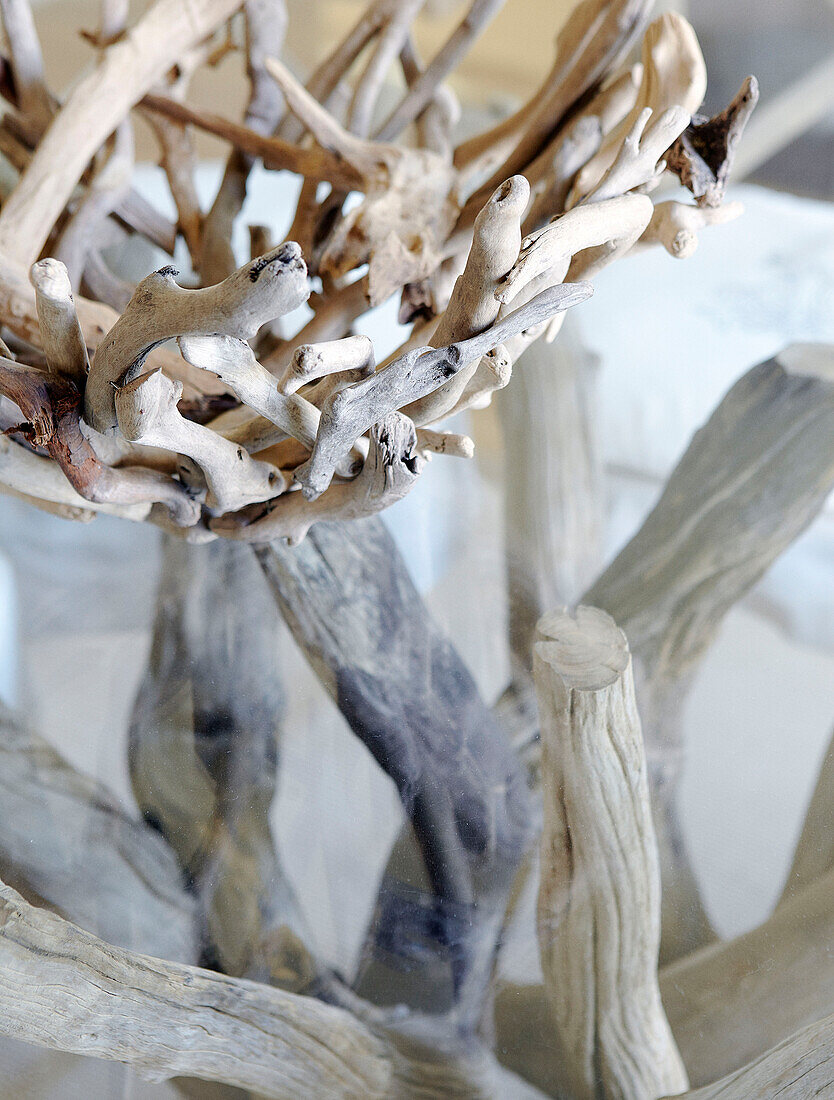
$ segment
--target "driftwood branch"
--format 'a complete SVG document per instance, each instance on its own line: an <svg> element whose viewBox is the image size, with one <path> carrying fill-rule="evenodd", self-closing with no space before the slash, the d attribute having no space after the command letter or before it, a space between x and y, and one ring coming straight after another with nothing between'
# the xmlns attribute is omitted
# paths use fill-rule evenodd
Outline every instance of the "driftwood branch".
<svg viewBox="0 0 834 1100"><path fill-rule="evenodd" d="M534 652L534 670L541 720L544 815L537 917L542 966L561 1059L562 1085L572 1098L643 1098L686 1089L687 1078L661 1004L656 974L660 932L660 881L645 762L626 638L606 613L581 605L573 618L567 611L549 613L540 620Z"/></svg>
<svg viewBox="0 0 834 1100"><path fill-rule="evenodd" d="M441 1008L457 1004L469 1026L477 1022L515 869L531 840L526 782L502 731L479 697L474 683L451 644L435 629L392 541L377 519L316 526L302 545L291 550L275 543L256 552L292 633L354 731L397 786L420 847L432 894L424 899L404 885L384 880L371 937L393 961L386 985L387 1000ZM402 964L419 946L423 966L409 970Z"/></svg>
<svg viewBox="0 0 834 1100"><path fill-rule="evenodd" d="M813 520L834 485L834 448L829 443L834 425L834 378L831 350L799 347L754 368L735 384L692 442L670 478L659 502L631 541L582 598L609 611L629 637L645 734L664 881L664 958L669 961L697 947L710 935L687 864L675 808L675 792L683 754L679 718L681 701L699 661L729 608L748 591L775 559Z"/></svg>
<svg viewBox="0 0 834 1100"><path fill-rule="evenodd" d="M47 742L31 731L0 703L0 865L4 877L36 895L71 920L115 944L178 961L197 962L199 945L195 900L186 892L184 879L168 847L153 830L126 815L113 795L101 784L76 771Z"/></svg>
<svg viewBox="0 0 834 1100"><path fill-rule="evenodd" d="M312 961L302 943L309 938L291 887L279 863L268 820L275 787L281 723L285 707L278 657L279 622L258 566L246 549L218 542L194 547L170 538L165 543L150 663L133 708L128 753L133 789L142 812L164 835L192 884L201 907L207 953L226 973L254 977L298 990L313 977Z"/></svg>
<svg viewBox="0 0 834 1100"><path fill-rule="evenodd" d="M834 931L833 876L830 872L784 901L763 924L727 943L715 943L661 970L661 994L671 1024L694 1085L705 1085L740 1068L803 1027L820 1019L831 1010L834 969L829 948Z"/></svg>
<svg viewBox="0 0 834 1100"><path fill-rule="evenodd" d="M114 386L130 381L141 373L149 351L163 341L175 337L216 333L245 340L255 336L262 325L300 305L308 295L306 269L297 245L284 244L256 261L247 263L222 283L200 290L187 290L176 285L174 268L164 268L142 280L124 312L96 350L85 391L85 418L100 433L116 427Z"/></svg>
<svg viewBox="0 0 834 1100"><path fill-rule="evenodd" d="M240 6L240 0L192 0L186 7L177 0L158 0L124 38L105 50L98 66L74 87L0 212L0 251L26 268L37 259L50 232L90 160L134 104L156 83L179 57L214 30Z"/></svg>

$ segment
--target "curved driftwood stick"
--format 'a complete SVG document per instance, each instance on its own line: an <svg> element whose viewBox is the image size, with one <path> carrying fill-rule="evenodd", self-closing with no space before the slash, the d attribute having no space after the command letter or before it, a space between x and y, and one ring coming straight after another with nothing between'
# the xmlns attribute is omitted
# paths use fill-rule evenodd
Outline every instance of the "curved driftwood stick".
<svg viewBox="0 0 834 1100"><path fill-rule="evenodd" d="M33 892L65 916L117 945L183 962L196 962L199 954L197 908L170 850L155 831L124 813L115 797L103 785L76 771L44 740L27 729L0 702L0 866L4 877Z"/></svg>
<svg viewBox="0 0 834 1100"><path fill-rule="evenodd" d="M279 391L289 396L308 383L334 373L359 372L359 376L373 374L375 367L374 346L367 336L355 335L343 339L314 344L304 344L296 348L290 365L279 383Z"/></svg>
<svg viewBox="0 0 834 1100"><path fill-rule="evenodd" d="M502 731L478 695L473 680L450 643L436 630L393 542L378 518L342 524L321 524L294 550L276 543L255 551L295 638L356 734L396 784L416 835L433 894L424 895L388 875L383 883L370 942L378 944L381 973L375 992L387 1002L431 1006L434 1011L458 1006L462 1027L477 1025L515 868L530 842L529 801L524 777ZM421 966L404 965L417 949Z"/></svg>
<svg viewBox="0 0 834 1100"><path fill-rule="evenodd" d="M39 137L48 126L53 116L53 103L45 82L42 52L29 0L0 0L0 11L6 38L9 46L11 66L18 107L32 139Z"/></svg>
<svg viewBox="0 0 834 1100"><path fill-rule="evenodd" d="M120 430L128 441L148 446L163 448L188 456L202 469L209 492L207 504L221 512L234 511L248 504L266 500L284 491L286 484L284 477L275 467L252 458L245 449L207 428L184 418L176 408L182 394L182 384L173 382L158 370L138 377L115 392L115 406Z"/></svg>
<svg viewBox="0 0 834 1100"><path fill-rule="evenodd" d="M274 376L259 363L248 343L235 337L219 335L203 336L181 336L179 345L185 360L202 370L211 371L224 381L242 402L277 426L288 435L298 440L310 450L313 446L320 419L320 411L305 398L295 394L285 395Z"/></svg>
<svg viewBox="0 0 834 1100"><path fill-rule="evenodd" d="M52 249L55 257L67 266L72 286L79 288L88 255L107 228L107 220L129 191L134 164L134 143L132 122L127 117L117 128L112 138L103 149L90 184L63 226Z"/></svg>
<svg viewBox="0 0 834 1100"><path fill-rule="evenodd" d="M525 170L533 191L534 201L526 215L524 229L528 233L540 227L553 217L564 212L568 195L576 174L598 150L602 142L623 120L633 108L642 78L642 65L638 63L625 70L595 95L588 105L568 122Z"/></svg>
<svg viewBox="0 0 834 1100"><path fill-rule="evenodd" d="M650 107L644 108L637 117L630 130L625 136L612 164L599 183L583 201L596 202L609 198L613 198L639 188L649 192L656 187L667 163L661 158L689 123L690 117L682 107L672 106L661 114L654 113Z"/></svg>
<svg viewBox="0 0 834 1100"><path fill-rule="evenodd" d="M254 978L298 990L309 984L316 972L305 946L310 939L292 889L279 862L269 824L269 811L274 796L281 727L285 704L279 664L280 624L260 569L246 549L217 541L207 546L190 546L177 539L165 540L150 662L135 702L130 726L129 761L134 794L146 819L153 822L174 850L200 904L205 938L204 956L216 961L225 973Z"/></svg>
<svg viewBox="0 0 834 1100"><path fill-rule="evenodd" d="M183 125L190 125L221 138L251 157L261 157L268 168L294 172L308 179L326 181L349 189L362 186L364 178L353 166L330 153L326 148L298 146L274 137L262 135L250 128L209 112L203 111L163 96L148 94L141 99L141 107L159 113Z"/></svg>
<svg viewBox="0 0 834 1100"><path fill-rule="evenodd" d="M750 1100L754 1098L778 1098L782 1100L808 1100L813 1096L824 1096L830 1092L834 1073L834 1016L829 1015L792 1036L750 1064L714 1083L679 1096L676 1100ZM663 1100L674 1100L671 1096Z"/></svg>
<svg viewBox="0 0 834 1100"><path fill-rule="evenodd" d="M376 137L382 141L393 141L409 123L417 120L430 103L445 77L458 65L473 43L504 4L506 0L473 0L464 17L426 68L410 86L404 98L378 130Z"/></svg>
<svg viewBox="0 0 834 1100"><path fill-rule="evenodd" d="M567 284L549 288L481 333L445 347L414 349L371 377L334 394L323 405L321 422L311 458L295 472L307 499L315 499L330 483L337 460L349 451L355 440L383 416L427 395L462 369L508 339L587 299L593 288L584 284Z"/></svg>
<svg viewBox="0 0 834 1100"><path fill-rule="evenodd" d="M573 11L557 38L555 63L538 92L511 117L492 130L460 145L455 154L455 164L470 176L477 176L496 167L490 179L480 186L475 196L491 190L504 178L519 172L538 155L559 127L572 107L616 66L643 25L651 6L647 0L584 0Z"/></svg>
<svg viewBox="0 0 834 1100"><path fill-rule="evenodd" d="M594 191L613 163L623 144L646 108L650 108L657 118L675 106L691 117L700 107L706 91L706 66L694 31L685 18L671 11L660 16L647 28L643 41L641 60L643 68L641 86L631 112L605 140L601 148L579 172L567 204L572 207Z"/></svg>
<svg viewBox="0 0 834 1100"><path fill-rule="evenodd" d="M246 264L221 283L201 290L185 290L175 282L176 268L164 268L142 280L128 306L96 350L85 390L85 418L97 431L107 432L116 426L114 387L135 378L140 374L149 351L163 341L175 337L216 333L246 340L254 337L263 324L292 310L305 301L309 293L305 267L298 245L287 242L266 255Z"/></svg>
<svg viewBox="0 0 834 1100"><path fill-rule="evenodd" d="M693 1086L706 1084L735 1071L803 1027L820 1019L831 1009L834 968L830 947L834 933L834 874L830 870L818 880L784 900L763 924L729 942L713 944L663 969L660 974L661 993L669 1020L690 1074Z"/></svg>
<svg viewBox="0 0 834 1100"><path fill-rule="evenodd" d="M72 487L85 499L97 503L129 505L146 502L160 502L166 505L174 522L181 526L190 526L197 522L200 512L199 505L179 482L160 472L136 466L115 469L101 463L81 428L81 398L76 388L66 380L13 362L0 355L0 392L16 403L29 423L27 429L36 445L44 447L58 464Z"/></svg>
<svg viewBox="0 0 834 1100"><path fill-rule="evenodd" d="M541 847L541 875L537 911L539 944L547 996L553 1015L564 1089L574 1100L640 1100L686 1089L689 1083L661 1004L657 978L657 958L660 935L660 880L643 747L626 638L608 615L594 608L579 606L574 617L564 610L545 615L538 624L538 640L534 646L534 673L541 720L544 820Z"/></svg>
<svg viewBox="0 0 834 1100"><path fill-rule="evenodd" d="M347 126L351 133L363 138L369 136L374 120L374 115L384 83L390 69L400 53L409 35L411 26L424 5L426 0L399 0L393 5L388 19L377 35L375 43L363 70L357 78L346 114Z"/></svg>
<svg viewBox="0 0 834 1100"><path fill-rule="evenodd" d="M639 531L582 598L609 611L629 637L645 734L664 883L662 958L668 962L695 949L711 937L687 862L674 804L683 748L679 721L681 702L699 661L731 606L747 592L774 560L811 523L834 485L834 349L821 346L791 349L749 371L729 391L675 468L661 497Z"/></svg>
<svg viewBox="0 0 834 1100"><path fill-rule="evenodd" d="M384 1043L347 1012L262 985L152 958L113 947L52 914L32 907L5 885L0 890L0 990L9 1007L0 1023L2 1034L80 1054L127 1062L146 1078L159 1081L179 1074L226 1082L281 1100L307 1096L391 1097L394 1076ZM48 987L47 1004L41 991Z"/></svg>
<svg viewBox="0 0 834 1100"><path fill-rule="evenodd" d="M408 493L419 476L423 463L418 453L417 435L412 422L402 414L394 413L385 417L371 429L369 452L359 475L347 483L333 484L314 501L308 503L300 492L286 493L269 503L263 516L229 515L211 523L211 529L227 538L262 543L284 538L294 547L303 540L312 525L323 521L352 520L373 515L389 507Z"/></svg>
<svg viewBox="0 0 834 1100"><path fill-rule="evenodd" d="M229 18L240 5L240 0L190 0L186 6L179 0L158 0L123 39L106 49L95 69L75 85L0 212L0 250L25 267L35 261L91 158L143 94L163 77L177 59Z"/></svg>
<svg viewBox="0 0 834 1100"><path fill-rule="evenodd" d="M89 369L88 353L73 300L71 281L65 265L56 259L45 259L31 266L30 280L35 290L38 318L44 353L51 371L68 379L83 393Z"/></svg>
<svg viewBox="0 0 834 1100"><path fill-rule="evenodd" d="M58 464L49 458L36 454L27 447L14 442L4 435L0 435L0 483L9 493L39 500L47 511L54 511L75 519L91 519L99 512L117 515L123 518L138 521L148 518L152 506L148 503L120 505L89 501L75 491Z"/></svg>
<svg viewBox="0 0 834 1100"><path fill-rule="evenodd" d="M264 67L265 57L280 55L288 21L288 14L284 0L247 0L244 6L246 33L246 55L250 92L243 125L261 134L271 135L283 114L283 97ZM234 148L227 159L222 181L202 227L198 265L204 283L215 283L229 276L236 268L232 242L233 227L244 203L253 157Z"/></svg>
<svg viewBox="0 0 834 1100"><path fill-rule="evenodd" d="M507 307L523 294L522 300L545 282L550 285L557 284L570 272L582 268L590 274L595 274L594 262L602 249L602 263L609 263L614 256L626 253L640 237L649 223L653 209L651 199L644 195L628 194L574 208L524 239L518 258L495 292L495 297Z"/></svg>
<svg viewBox="0 0 834 1100"><path fill-rule="evenodd" d="M55 915L32 906L4 884L0 888L0 994L9 1007L0 1020L0 1034L68 1052L124 1062L148 1080L161 1081L184 1075L234 1085L275 1100L296 1100L299 1096L343 1098L347 1100L418 1100L432 1094L481 1100L544 1100L541 1093L499 1067L484 1046L431 1032L420 1021L391 1028L381 1014L367 1012L367 1023L345 1010L261 984L141 955L112 946Z"/></svg>
<svg viewBox="0 0 834 1100"><path fill-rule="evenodd" d="M494 295L500 282L508 273L517 259L521 245L521 223L530 198L530 187L524 176L515 176L503 183L491 196L475 220L473 235L464 270L455 282L448 305L436 327L430 342L436 348L477 335L493 324L497 319L500 307ZM460 367L456 374L437 389L404 409L418 424L428 424L449 414L459 400L478 365L479 358Z"/></svg>

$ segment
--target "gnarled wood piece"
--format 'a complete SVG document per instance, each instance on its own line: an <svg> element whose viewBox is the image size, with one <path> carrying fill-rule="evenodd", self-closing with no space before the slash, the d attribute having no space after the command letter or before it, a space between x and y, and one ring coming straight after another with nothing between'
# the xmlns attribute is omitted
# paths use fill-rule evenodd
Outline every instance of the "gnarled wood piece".
<svg viewBox="0 0 834 1100"><path fill-rule="evenodd" d="M85 391L85 418L97 431L106 432L117 426L113 387L133 380L141 373L148 354L155 346L173 337L217 333L246 340L254 336L263 324L292 310L305 301L309 293L305 266L298 246L290 242L282 245L255 261L250 261L221 283L199 290L185 290L175 282L176 268L164 268L143 280L138 286L128 306L96 349Z"/></svg>
<svg viewBox="0 0 834 1100"><path fill-rule="evenodd" d="M393 542L378 519L315 526L301 546L290 550L277 543L255 550L293 634L354 731L397 786L418 841L434 896L426 896L387 877L383 882L370 939L387 979L381 977L376 989L385 1001L439 1009L457 1004L463 1025L472 1027L478 1020L514 871L530 841L529 798L521 769L495 719L479 698L474 682L452 646L434 627ZM419 968L412 965L415 950L422 962Z"/></svg>
<svg viewBox="0 0 834 1100"><path fill-rule="evenodd" d="M141 96L167 72L177 59L232 15L242 0L190 0L187 5L178 0L158 0L124 38L105 50L97 67L75 85L0 212L0 250L27 268L35 261L89 161Z"/></svg>
<svg viewBox="0 0 834 1100"><path fill-rule="evenodd" d="M360 436L382 417L431 393L462 369L508 339L587 299L593 288L584 284L567 284L550 288L488 327L485 331L439 349L421 347L408 352L370 377L332 395L323 405L321 421L311 458L295 472L307 499L315 499L330 483L337 462Z"/></svg>
<svg viewBox="0 0 834 1100"><path fill-rule="evenodd" d="M691 123L666 153L666 165L694 195L698 206L720 207L732 167L735 152L746 125L759 99L758 81L752 76L746 78L739 91L726 109L711 118L699 115L693 116Z"/></svg>
<svg viewBox="0 0 834 1100"><path fill-rule="evenodd" d="M158 370L138 377L115 391L115 408L121 432L128 441L146 446L163 448L187 456L200 468L208 488L207 505L220 512L236 510L250 503L267 500L283 491L286 485L283 475L273 465L255 460L241 447L208 428L183 417L177 408L183 388ZM182 472L192 477L192 471L186 467Z"/></svg>
<svg viewBox="0 0 834 1100"><path fill-rule="evenodd" d="M561 1055L563 1089L575 1100L638 1100L684 1090L689 1083L661 1004L657 978L657 959L660 935L660 880L643 747L626 638L608 615L594 608L579 606L574 617L565 610L548 613L540 620L534 652L534 673L541 720L544 819L541 846L541 876L537 909L538 937L546 990L555 1026L555 1040Z"/></svg>
<svg viewBox="0 0 834 1100"><path fill-rule="evenodd" d="M173 521L180 526L192 526L199 517L199 505L179 482L157 471L136 466L115 469L102 463L81 429L81 398L75 386L64 378L21 365L0 356L0 392L16 403L28 422L26 430L35 445L44 447L60 467L73 489L84 498L96 503L127 505L145 502L161 502L167 507Z"/></svg>
<svg viewBox="0 0 834 1100"><path fill-rule="evenodd" d="M636 535L582 598L608 611L629 637L645 737L664 883L662 960L671 961L708 941L711 935L686 858L674 803L683 750L680 727L681 702L702 656L731 606L745 594L775 559L813 520L834 485L834 350L821 345L804 349L799 345L749 371L732 387L707 422L695 435L658 502Z"/></svg>
<svg viewBox="0 0 834 1100"><path fill-rule="evenodd" d="M196 904L167 845L152 829L127 816L104 785L78 772L47 743L24 725L0 702L0 866L4 877L33 892L68 918L117 945L190 964L198 960L199 944Z"/></svg>
<svg viewBox="0 0 834 1100"><path fill-rule="evenodd" d="M0 1034L59 1050L124 1062L150 1081L160 1081L183 1075L235 1085L274 1100L296 1100L299 1096L343 1098L347 1100L419 1100L433 1094L469 1100L544 1100L540 1092L500 1068L483 1045L434 1034L419 1023L391 1028L380 1014L367 1014L367 1023L343 1009L255 983L118 949L49 912L33 907L6 885L0 885L0 995L9 1009L0 1016Z"/></svg>
<svg viewBox="0 0 834 1100"><path fill-rule="evenodd" d="M309 983L315 971L301 940L309 937L291 886L281 868L271 833L268 816L275 789L279 735L285 704L278 659L280 625L260 570L246 549L220 541L196 547L171 538L165 540L150 662L134 704L130 727L129 760L133 790L143 814L167 839L199 898L208 955L225 971L297 989Z"/></svg>
<svg viewBox="0 0 834 1100"><path fill-rule="evenodd" d="M292 547L301 542L314 524L324 521L352 520L377 514L403 498L413 487L425 462L418 452L417 435L413 423L399 412L385 417L371 429L369 452L360 473L351 482L332 484L326 492L310 503L298 492L285 493L262 508L254 508L243 514L225 516L211 523L211 529L226 538L262 543L285 538Z"/></svg>

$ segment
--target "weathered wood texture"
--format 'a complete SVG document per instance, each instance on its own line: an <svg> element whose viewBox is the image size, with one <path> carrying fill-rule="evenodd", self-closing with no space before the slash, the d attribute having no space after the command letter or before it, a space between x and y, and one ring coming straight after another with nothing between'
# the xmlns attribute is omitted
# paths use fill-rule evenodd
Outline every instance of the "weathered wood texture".
<svg viewBox="0 0 834 1100"><path fill-rule="evenodd" d="M637 696L643 721L664 888L662 960L671 961L709 940L711 933L686 856L675 803L683 750L680 725L681 703L701 659L728 610L748 591L775 559L815 518L834 484L834 353L792 361L788 370L775 358L752 368L732 387L704 426L696 434L672 474L658 502L638 532L581 599L608 611L627 634L633 657Z"/></svg>
<svg viewBox="0 0 834 1100"><path fill-rule="evenodd" d="M656 971L660 934L660 878L640 725L626 639L609 616L595 608L580 606L574 616L566 611L551 612L540 619L534 653L534 674L541 717L543 821L540 882L537 910L538 936L546 992L555 1025L554 1041L559 1053L561 1086L573 1100L640 1100L686 1089L688 1081L661 1003Z"/></svg>
<svg viewBox="0 0 834 1100"><path fill-rule="evenodd" d="M240 5L242 0L192 0L186 5L177 0L158 0L125 37L105 52L98 66L75 85L0 212L0 251L27 268L35 260L89 161L135 103L181 57L230 17Z"/></svg>
<svg viewBox="0 0 834 1100"><path fill-rule="evenodd" d="M384 1000L437 1009L456 1003L464 1016L475 1022L490 974L496 942L514 872L530 841L529 798L524 777L502 729L481 700L471 676L452 646L433 625L389 534L379 520L369 519L346 524L318 524L300 547L289 549L278 543L255 550L295 638L353 730L397 786L421 850L434 897L385 877L370 938L389 973Z"/></svg>
<svg viewBox="0 0 834 1100"><path fill-rule="evenodd" d="M834 872L829 872L782 903L770 917L757 928L729 942L711 945L661 970L661 992L669 1019L690 1073L692 1085L704 1085L738 1069L801 1028L834 1011L834 961L831 950L834 933Z"/></svg>
<svg viewBox="0 0 834 1100"><path fill-rule="evenodd" d="M0 994L4 1006L0 1033L79 1054L124 1061L152 1081L182 1074L239 1085L270 1097L385 1097L391 1095L392 1074L383 1043L345 1012L262 985L127 952L111 946L54 915L27 905L12 889L0 888Z"/></svg>
<svg viewBox="0 0 834 1100"><path fill-rule="evenodd" d="M0 883L0 1034L68 1052L124 1062L149 1080L160 1081L182 1075L239 1086L275 1100L315 1097L324 1100L422 1100L435 1096L472 1100L542 1100L542 1094L498 1066L481 1044L462 1043L453 1036L421 1035L418 1027L389 1030L381 1016L366 1024L344 1010L257 983L164 961L113 947L55 915L31 906L13 890Z"/></svg>
<svg viewBox="0 0 834 1100"><path fill-rule="evenodd" d="M312 978L312 963L297 938L308 934L292 890L280 866L268 820L275 788L280 726L285 707L279 658L281 624L260 570L245 547L219 542L195 546L170 537L165 542L150 663L134 704L129 741L129 763L134 792L145 817L157 827L174 850L200 901L207 956L226 972L299 988Z"/></svg>
<svg viewBox="0 0 834 1100"><path fill-rule="evenodd" d="M678 1100L799 1100L809 1100L813 1097L828 1098L834 1096L834 1016L828 1016L787 1039L752 1063L714 1083L684 1094Z"/></svg>
<svg viewBox="0 0 834 1100"><path fill-rule="evenodd" d="M0 867L4 876L28 891L32 891L66 917L115 944L178 961L197 962L199 951L197 905L187 891L182 873L167 845L155 831L124 813L114 796L101 784L75 770L48 743L28 729L0 703Z"/></svg>

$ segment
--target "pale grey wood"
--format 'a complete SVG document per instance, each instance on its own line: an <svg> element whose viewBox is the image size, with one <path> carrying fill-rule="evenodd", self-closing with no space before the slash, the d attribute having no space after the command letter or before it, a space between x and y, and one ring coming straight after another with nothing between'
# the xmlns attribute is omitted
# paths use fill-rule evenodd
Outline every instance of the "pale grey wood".
<svg viewBox="0 0 834 1100"><path fill-rule="evenodd" d="M364 519L345 524L318 524L299 547L290 549L277 542L256 551L292 633L356 734L396 784L422 853L421 861L406 837L409 866L422 863L431 888L400 878L394 861L383 879L366 951L376 973L359 984L362 995L437 1011L457 1005L463 1023L477 1023L515 870L531 840L530 803L525 778L504 732L479 696L473 679L451 644L432 623L391 537L378 519Z"/></svg>
<svg viewBox="0 0 834 1100"><path fill-rule="evenodd" d="M834 740L831 741L823 758L814 791L808 807L780 903L786 902L834 868Z"/></svg>
<svg viewBox="0 0 834 1100"><path fill-rule="evenodd" d="M199 899L205 939L204 952L225 971L299 989L312 981L316 970L306 947L310 936L291 886L279 862L269 822L277 772L279 736L285 703L280 667L280 645L287 640L261 572L247 548L224 542L194 546L170 537L165 540L150 662L133 707L129 741L129 762L134 793L145 817L159 829L177 856Z"/></svg>
<svg viewBox="0 0 834 1100"><path fill-rule="evenodd" d="M559 1067L558 1084L572 1100L645 1100L688 1088L687 1076L662 1007L656 974L660 934L660 878L643 745L626 638L607 613L582 605L572 614L566 610L551 612L540 619L534 651L534 674L541 721L543 821L540 882L537 907L538 935L545 989L553 1021L554 1058Z"/></svg>
<svg viewBox="0 0 834 1100"><path fill-rule="evenodd" d="M125 951L110 945L46 910L34 908L8 886L0 886L0 1034L68 1052L125 1062L151 1081L161 1081L182 1075L239 1086L275 1100L297 1100L301 1096L327 1100L417 1100L440 1096L470 1100L542 1100L542 1093L501 1068L481 1043L461 1041L448 1027L443 1033L427 1031L420 1020L390 1028L383 1016L372 1013L363 1021L345 1010L256 983Z"/></svg>
<svg viewBox="0 0 834 1100"><path fill-rule="evenodd" d="M536 623L543 612L575 601L597 573L601 562L602 511L604 506L600 449L595 418L595 359L582 345L578 331L569 314L556 342L535 341L517 362L511 383L496 399L502 426L507 483L504 491L511 648L515 675L529 678Z"/></svg>
<svg viewBox="0 0 834 1100"><path fill-rule="evenodd" d="M834 1011L834 961L830 947L834 939L834 872L830 872L784 901L761 926L729 942L713 944L661 970L661 992L669 1019L690 1073L692 1085L704 1085L738 1069L801 1028Z"/></svg>
<svg viewBox="0 0 834 1100"><path fill-rule="evenodd" d="M687 859L675 803L683 752L680 724L681 703L701 658L731 606L759 579L773 561L814 519L834 485L834 352L821 348L815 356L792 357L790 370L774 358L749 370L731 389L696 435L672 474L658 502L637 533L581 599L610 612L629 638L646 744L664 882L662 961L671 961L708 941L712 935Z"/></svg>
<svg viewBox="0 0 834 1100"><path fill-rule="evenodd" d="M196 962L199 954L198 914L195 900L186 892L185 881L173 855L159 835L140 821L131 819L104 785L76 771L47 742L27 728L10 710L0 703L0 867L3 875L39 897L70 919L115 944L182 962Z"/></svg>
<svg viewBox="0 0 834 1100"><path fill-rule="evenodd" d="M829 1015L787 1039L750 1064L714 1083L684 1094L681 1100L780 1100L809 1100L813 1097L830 1098L834 1095L834 1016Z"/></svg>

